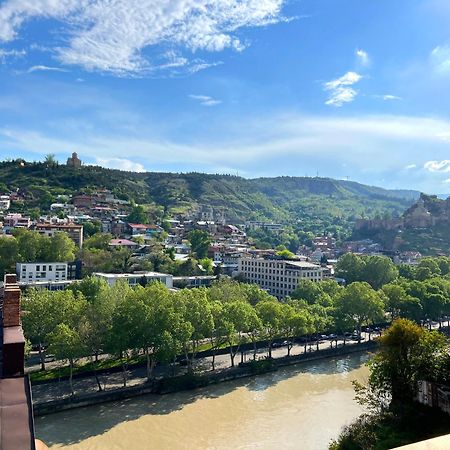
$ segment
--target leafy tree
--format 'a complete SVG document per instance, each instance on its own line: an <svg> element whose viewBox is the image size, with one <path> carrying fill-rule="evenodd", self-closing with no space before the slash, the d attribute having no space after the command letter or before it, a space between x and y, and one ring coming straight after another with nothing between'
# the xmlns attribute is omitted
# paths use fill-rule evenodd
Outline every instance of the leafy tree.
<svg viewBox="0 0 450 450"><path fill-rule="evenodd" d="M416 321L419 321L422 316L423 309L419 299L408 294L403 286L393 283L383 285L382 291L386 299L386 310L390 313L392 318L395 319L401 317Z"/></svg>
<svg viewBox="0 0 450 450"><path fill-rule="evenodd" d="M77 329L71 327L64 323L59 323L56 327L48 336L49 345L49 349L55 356L58 360L68 360L70 369L69 382L72 396L74 394L72 378L73 380L73 369L76 358L82 356L84 351L83 347L84 343Z"/></svg>
<svg viewBox="0 0 450 450"><path fill-rule="evenodd" d="M104 233L98 232L91 235L84 241L83 248L86 249L93 249L106 250L110 249L109 245L113 237L110 233Z"/></svg>
<svg viewBox="0 0 450 450"><path fill-rule="evenodd" d="M127 221L131 223L142 224L148 224L149 222L149 216L148 214L142 205L135 205L132 209L131 213L127 216Z"/></svg>
<svg viewBox="0 0 450 450"><path fill-rule="evenodd" d="M236 364L234 363L235 357L240 348L241 344L245 341L245 336L253 330L258 324L258 317L254 309L247 301L241 300L235 300L230 302L225 303L223 309L224 319L226 324L225 328L227 331L227 342L229 346L231 362L232 368Z"/></svg>
<svg viewBox="0 0 450 450"><path fill-rule="evenodd" d="M346 253L340 258L337 263L335 272L337 277L345 279L348 284L350 284L356 281L361 281L361 274L364 266L364 262L361 257L352 253Z"/></svg>
<svg viewBox="0 0 450 450"><path fill-rule="evenodd" d="M282 258L283 259L291 259L295 258L295 254L286 248L285 248L278 250L276 253L277 256Z"/></svg>
<svg viewBox="0 0 450 450"><path fill-rule="evenodd" d="M75 258L76 247L74 242L70 238L67 233L61 232L57 232L50 238L50 242L48 247L44 251L44 255L45 261L53 262L62 261L73 261Z"/></svg>
<svg viewBox="0 0 450 450"><path fill-rule="evenodd" d="M282 328L283 320L283 309L282 304L275 300L263 300L256 305L256 310L259 317L262 325L262 329L264 330L268 340L268 352L269 358L272 358L272 350L273 342L275 338L280 332Z"/></svg>
<svg viewBox="0 0 450 450"><path fill-rule="evenodd" d="M294 340L296 337L306 335L309 331L309 325L311 321L309 314L307 314L306 310L301 307L298 302L293 302L290 304L283 304L283 313L284 333L288 339L287 355L290 356L291 351L294 344Z"/></svg>
<svg viewBox="0 0 450 450"><path fill-rule="evenodd" d="M19 252L19 257L21 262L34 262L43 260L43 256L45 253L46 249L50 244L50 238L47 237L35 231L31 231L26 229L18 229L14 231L14 236L17 240Z"/></svg>
<svg viewBox="0 0 450 450"><path fill-rule="evenodd" d="M14 271L14 264L18 261L19 249L17 240L13 237L4 237L0 236L0 276L2 280L4 275L8 271Z"/></svg>
<svg viewBox="0 0 450 450"><path fill-rule="evenodd" d="M391 399L393 404L411 403L415 397L418 380L438 381L443 375L443 371L448 360L448 343L446 338L441 334L435 331L428 331L406 319L397 319L385 333L380 337L380 350L370 364L371 374L369 380L369 385L366 391L362 390L362 394L372 393L371 397L375 399Z"/></svg>
<svg viewBox="0 0 450 450"><path fill-rule="evenodd" d="M399 276L407 279L411 280L415 279L416 275L416 270L415 266L408 264L401 264L397 266L397 267L399 271Z"/></svg>
<svg viewBox="0 0 450 450"><path fill-rule="evenodd" d="M188 365L188 371L192 372L196 355L201 341L210 337L214 328L214 323L211 306L208 300L205 289L200 288L196 289L184 289L176 293L176 307L182 316L185 322L189 322L192 331L188 339L183 344L183 348Z"/></svg>
<svg viewBox="0 0 450 450"><path fill-rule="evenodd" d="M416 275L419 279L423 280L427 278L431 278L432 277L441 275L441 271L440 266L435 258L422 258L416 268ZM426 278L423 277L427 274Z"/></svg>
<svg viewBox="0 0 450 450"><path fill-rule="evenodd" d="M230 330L231 324L226 320L224 312L224 304L219 301L210 301L212 317L213 317L214 327L211 334L210 339L212 355L212 370L215 371L215 358L218 350L227 342L227 338L231 332Z"/></svg>
<svg viewBox="0 0 450 450"><path fill-rule="evenodd" d="M440 274L444 276L449 274L450 272L450 258L448 257L441 256L435 259L438 265L440 270Z"/></svg>
<svg viewBox="0 0 450 450"><path fill-rule="evenodd" d="M212 260L209 258L204 258L200 260L199 259L199 263L202 267L206 274L211 275L213 272L213 260Z"/></svg>
<svg viewBox="0 0 450 450"><path fill-rule="evenodd" d="M365 282L354 282L347 287L335 300L336 308L336 314L344 319L343 320L353 325L358 332L359 342L361 337L361 328L363 324L383 318L383 302L379 294L371 288L369 284Z"/></svg>
<svg viewBox="0 0 450 450"><path fill-rule="evenodd" d="M45 164L49 167L54 167L58 166L58 162L55 156L55 155L50 153L45 156Z"/></svg>
<svg viewBox="0 0 450 450"><path fill-rule="evenodd" d="M112 268L113 272L120 273L127 273L131 272L134 263L132 251L126 248L118 248L110 252L110 257L112 264Z"/></svg>
<svg viewBox="0 0 450 450"><path fill-rule="evenodd" d="M88 221L84 222L83 227L83 233L85 240L86 243L86 239L98 233L101 233L102 229L102 226L100 221L94 220L96 221Z"/></svg>
<svg viewBox="0 0 450 450"><path fill-rule="evenodd" d="M197 259L201 259L207 257L208 250L211 242L209 234L205 231L201 230L193 230L188 234L188 238L191 245L191 251L195 254Z"/></svg>
<svg viewBox="0 0 450 450"><path fill-rule="evenodd" d="M45 370L45 355L44 346L47 342L48 335L56 328L58 324L64 324L73 329L81 317L82 312L85 307L85 298L81 295L76 295L71 291L58 291L54 292L43 290L31 290L23 297L22 306L24 313L22 321L25 334L32 343L38 346L41 363L41 370Z"/></svg>
<svg viewBox="0 0 450 450"><path fill-rule="evenodd" d="M398 277L398 270L390 258L382 256L370 256L365 259L365 263L361 275L361 281L366 281L375 289L379 289L385 284L389 283Z"/></svg>
<svg viewBox="0 0 450 450"><path fill-rule="evenodd" d="M169 247L165 249L164 248L164 253L173 261L175 261L176 250L175 247Z"/></svg>
<svg viewBox="0 0 450 450"><path fill-rule="evenodd" d="M310 280L301 280L294 291L291 295L292 298L297 299L302 299L306 301L310 304L316 303L321 295L324 293L322 287L321 283L317 283Z"/></svg>
<svg viewBox="0 0 450 450"><path fill-rule="evenodd" d="M127 370L131 356L136 353L139 344L138 340L139 326L140 322L139 315L140 311L136 307L135 301L129 301L132 296L132 292L126 290L121 300L117 305L113 313L111 326L106 346L107 351L120 359L122 367L123 385L125 388L127 384Z"/></svg>
<svg viewBox="0 0 450 450"><path fill-rule="evenodd" d="M150 382L153 376L153 372L156 362L168 361L176 355L171 352L176 348L172 340L177 339L171 334L175 324L179 319L175 315L175 313L168 289L163 285L159 283L153 283L145 288L137 290L134 295L137 314L133 317L138 320L135 325L138 330L137 339L146 356L147 364L147 377Z"/></svg>

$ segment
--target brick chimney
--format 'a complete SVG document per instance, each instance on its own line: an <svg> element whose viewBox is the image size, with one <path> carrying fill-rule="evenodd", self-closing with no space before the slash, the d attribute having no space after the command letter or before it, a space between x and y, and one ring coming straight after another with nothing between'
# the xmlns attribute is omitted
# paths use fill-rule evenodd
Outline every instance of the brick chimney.
<svg viewBox="0 0 450 450"><path fill-rule="evenodd" d="M3 298L2 312L3 324L2 369L2 377L20 376L24 374L24 354L25 340L21 324L20 313L21 315L20 302L21 292L17 282L16 275L7 274L4 279Z"/></svg>
<svg viewBox="0 0 450 450"><path fill-rule="evenodd" d="M20 287L16 284L16 275L6 275L5 280L3 298L3 326L5 327L20 326L21 323L20 318L20 298L21 294Z"/></svg>

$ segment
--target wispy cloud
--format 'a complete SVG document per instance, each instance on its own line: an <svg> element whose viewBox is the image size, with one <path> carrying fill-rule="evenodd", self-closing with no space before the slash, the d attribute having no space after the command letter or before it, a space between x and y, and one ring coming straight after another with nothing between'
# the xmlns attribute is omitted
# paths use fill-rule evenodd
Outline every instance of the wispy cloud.
<svg viewBox="0 0 450 450"><path fill-rule="evenodd" d="M352 86L360 81L362 77L361 75L355 72L350 71L341 77L337 79L324 83L324 90L329 92L329 97L325 104L330 106L341 107L346 103L350 103L354 100L358 93Z"/></svg>
<svg viewBox="0 0 450 450"><path fill-rule="evenodd" d="M27 71L27 73L31 73L39 71L47 71L64 72L68 72L68 70L63 68L57 67L53 67L42 65L37 65L30 67Z"/></svg>
<svg viewBox="0 0 450 450"><path fill-rule="evenodd" d="M429 161L424 164L424 168L431 172L439 172L443 173L450 172L450 160L442 160L440 161Z"/></svg>
<svg viewBox="0 0 450 450"><path fill-rule="evenodd" d="M450 74L450 47L448 44L443 46L438 46L433 49L430 56L431 63L435 72L440 75L446 75Z"/></svg>
<svg viewBox="0 0 450 450"><path fill-rule="evenodd" d="M56 1L42 0L7 0L0 5L0 41L7 42L15 40L26 22L38 19L56 19L66 25L52 49L57 59L64 64L82 66L85 70L107 72L120 75L150 73L165 65L183 67L189 72L194 72L210 66L210 62L188 56L180 56L176 61L157 50L157 45L187 51L191 54L198 51L219 52L228 48L237 51L243 51L248 43L240 39L236 33L240 28L264 26L286 20L281 12L286 0L118 0L111 2L100 0L60 0ZM154 49L152 59L146 54L145 49Z"/></svg>
<svg viewBox="0 0 450 450"><path fill-rule="evenodd" d="M170 133L148 133L141 129L106 131L101 133L97 130L83 129L82 133L72 125L67 129L58 125L59 136L18 128L0 128L0 145L17 153L30 152L41 155L49 152L64 156L75 150L83 160L95 160L100 164L129 170L162 167L166 170L177 170L182 160L192 169L213 172L229 165L232 160L237 169L253 175L257 169L273 175L294 174L297 164L310 162L311 166L316 168L319 160L326 161L328 167L340 167L346 163L354 173L391 171L396 174L408 160L421 161L425 152L433 152L437 160L425 163L425 170L416 171L426 176L428 171L438 173L450 172L450 160L444 159L449 146L437 136L450 130L450 122L431 118L386 115L368 116L327 117L296 115L275 115L266 117L240 118L233 122L211 124L212 136L200 129L195 139L187 141L179 137L171 137ZM142 166L132 166L126 161L137 162ZM126 159L122 158L126 148Z"/></svg>
<svg viewBox="0 0 450 450"><path fill-rule="evenodd" d="M358 62L361 66L366 67L370 66L371 62L370 58L368 54L365 50L361 49L357 49L355 52L355 54L358 60Z"/></svg>
<svg viewBox="0 0 450 450"><path fill-rule="evenodd" d="M398 100L398 101L402 100L402 97L397 96L389 94L384 95L380 96L383 100L388 101L393 101Z"/></svg>
<svg viewBox="0 0 450 450"><path fill-rule="evenodd" d="M214 106L222 103L222 101L214 98L210 96L202 95L196 95L192 94L188 96L193 100L197 100L201 105L206 106Z"/></svg>
<svg viewBox="0 0 450 450"><path fill-rule="evenodd" d="M417 168L417 165L415 164L410 164L406 166L405 167L406 170L411 170Z"/></svg>
<svg viewBox="0 0 450 450"><path fill-rule="evenodd" d="M0 47L0 63L5 63L8 59L12 58L12 59L24 57L27 53L24 49L20 50L16 50L14 49L10 50L2 49Z"/></svg>

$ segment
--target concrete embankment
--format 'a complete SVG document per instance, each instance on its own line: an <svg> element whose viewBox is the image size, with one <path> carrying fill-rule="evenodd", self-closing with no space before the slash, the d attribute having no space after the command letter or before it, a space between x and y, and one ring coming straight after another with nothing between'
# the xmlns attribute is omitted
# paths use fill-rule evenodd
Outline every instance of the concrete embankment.
<svg viewBox="0 0 450 450"><path fill-rule="evenodd" d="M237 367L196 375L185 375L176 377L159 379L151 383L146 383L136 386L114 389L85 395L79 394L73 396L34 404L34 412L35 416L45 415L61 411L108 402L149 394L164 394L193 389L219 383L253 376L271 371L275 371L279 368L327 358L339 357L359 352L365 352L376 349L377 344L374 340L359 344L350 344L336 348L324 349L298 355L254 362L245 363Z"/></svg>

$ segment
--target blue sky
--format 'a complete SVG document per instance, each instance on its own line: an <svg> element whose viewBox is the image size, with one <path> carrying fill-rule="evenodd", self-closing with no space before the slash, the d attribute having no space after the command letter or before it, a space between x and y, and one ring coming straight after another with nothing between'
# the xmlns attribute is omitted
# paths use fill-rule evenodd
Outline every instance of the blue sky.
<svg viewBox="0 0 450 450"><path fill-rule="evenodd" d="M411 188L433 193L450 193L450 2L446 0L119 0L0 0L0 158L22 157L36 161L53 152L62 162L75 150L85 163L139 171L196 171L239 174L246 177L289 175L316 175L341 178L392 188Z"/></svg>

